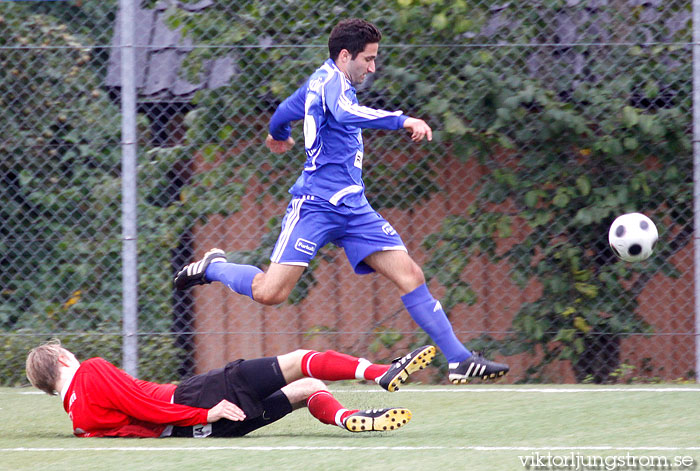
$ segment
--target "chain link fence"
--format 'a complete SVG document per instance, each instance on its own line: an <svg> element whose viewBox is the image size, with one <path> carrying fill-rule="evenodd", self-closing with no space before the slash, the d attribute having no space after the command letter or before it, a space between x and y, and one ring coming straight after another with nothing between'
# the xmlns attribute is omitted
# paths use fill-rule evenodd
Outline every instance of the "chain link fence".
<svg viewBox="0 0 700 471"><path fill-rule="evenodd" d="M215 284L175 293L171 279L178 269L214 246L226 250L231 261L267 265L289 197L287 191L300 172L304 158L300 125L294 126L295 149L279 157L264 147L270 113L327 58L327 36L338 19L357 16L374 22L383 32L376 72L357 90L361 104L424 118L435 130L434 142L414 145L405 133L365 130L365 179L369 201L399 231L464 343L512 366L508 382L645 382L695 379L696 345L693 268L692 31L690 2L678 0L551 0L495 3L483 0L273 1L139 1L133 19L138 121L138 374L145 379L173 381L236 358L278 354L298 348L335 349L381 361L427 339L406 312L393 285L376 275L355 276L340 249L330 245L321 250L285 304L266 308ZM29 348L55 336L82 358L99 355L119 364L122 354L121 114L122 58L119 1L1 1L0 7L0 340L4 346L0 366L4 385L26 385L22 367ZM634 210L651 216L661 236L653 257L636 265L617 261L607 245L607 228L617 215ZM421 380L446 381L444 360L438 359Z"/></svg>

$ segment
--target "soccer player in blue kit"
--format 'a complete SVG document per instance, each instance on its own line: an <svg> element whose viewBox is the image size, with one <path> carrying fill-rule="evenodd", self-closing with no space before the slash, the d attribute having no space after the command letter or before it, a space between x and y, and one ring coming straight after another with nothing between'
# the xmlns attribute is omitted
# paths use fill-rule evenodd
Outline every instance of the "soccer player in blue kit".
<svg viewBox="0 0 700 471"><path fill-rule="evenodd" d="M266 145L274 153L285 153L295 145L291 135L291 122L303 119L304 141L306 159L302 173L289 191L293 197L287 208L278 240L271 256L271 263L266 273L253 266L228 263L222 250L213 248L200 260L184 267L175 277L174 283L178 290L216 281L265 305L274 305L285 301L311 260L320 248L331 242L343 248L356 274L376 272L391 280L399 290L404 305L417 324L426 331L449 361L449 380L458 385L474 377L485 379L497 378L508 372L509 367L472 353L457 339L441 305L430 293L421 269L409 255L401 238L391 225L371 207L365 195L362 177L363 149L362 128L398 130L404 128L410 132L412 141L432 140L432 130L425 121L403 115L401 111L386 111L360 106L354 86L363 82L367 74L374 72L381 32L372 24L360 19L348 19L339 22L331 32L328 43L330 56L301 87L279 105L270 122Z"/></svg>

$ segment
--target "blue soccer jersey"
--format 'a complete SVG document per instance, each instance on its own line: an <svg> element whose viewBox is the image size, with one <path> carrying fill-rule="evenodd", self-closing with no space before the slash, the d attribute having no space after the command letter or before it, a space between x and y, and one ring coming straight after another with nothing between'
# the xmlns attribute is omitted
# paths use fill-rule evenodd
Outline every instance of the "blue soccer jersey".
<svg viewBox="0 0 700 471"><path fill-rule="evenodd" d="M402 128L407 117L400 111L391 112L360 106L356 96L356 91L344 74L340 71L332 59L328 60L310 76L306 83L280 104L270 121L269 132L274 139L284 141L290 136L292 121L304 119L304 140L306 159L303 172L289 191L294 196L312 195L327 201L336 206L342 204L353 209L367 205L362 177L362 167L364 152L361 128L369 128L395 130Z"/></svg>

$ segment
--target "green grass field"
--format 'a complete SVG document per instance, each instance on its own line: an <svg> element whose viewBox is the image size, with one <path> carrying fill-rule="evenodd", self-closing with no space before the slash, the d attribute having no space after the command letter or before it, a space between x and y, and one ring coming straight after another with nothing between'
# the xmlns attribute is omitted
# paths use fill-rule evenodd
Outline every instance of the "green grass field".
<svg viewBox="0 0 700 471"><path fill-rule="evenodd" d="M316 422L304 408L275 424L242 438L227 439L80 439L72 436L70 423L57 398L35 393L32 389L0 389L0 414L3 432L0 441L0 470L139 470L348 470L367 469L390 470L485 470L564 469L568 470L659 469L700 469L700 387L693 385L617 386L434 386L408 385L394 395L368 385L345 385L331 389L346 406L361 408L392 406L408 407L413 413L413 420L403 428L393 432L354 434ZM521 461L537 459L528 466Z"/></svg>

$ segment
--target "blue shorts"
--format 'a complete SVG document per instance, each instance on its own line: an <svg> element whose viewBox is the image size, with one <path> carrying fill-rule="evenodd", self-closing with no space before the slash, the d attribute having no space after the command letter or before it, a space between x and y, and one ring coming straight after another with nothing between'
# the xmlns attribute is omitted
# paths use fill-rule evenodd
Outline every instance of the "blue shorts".
<svg viewBox="0 0 700 471"><path fill-rule="evenodd" d="M352 208L338 207L328 202L313 196L294 197L287 208L280 234L270 259L274 263L289 265L307 266L320 248L331 242L344 249L347 257L355 272L360 275L375 271L363 262L364 258L377 251L398 250L407 251L402 239L389 223L368 205L362 208Z"/></svg>

